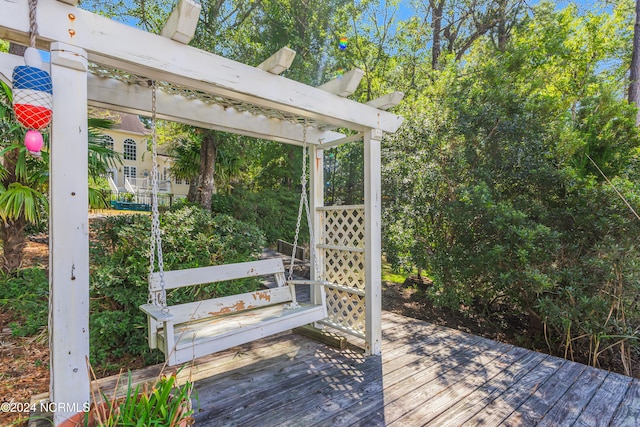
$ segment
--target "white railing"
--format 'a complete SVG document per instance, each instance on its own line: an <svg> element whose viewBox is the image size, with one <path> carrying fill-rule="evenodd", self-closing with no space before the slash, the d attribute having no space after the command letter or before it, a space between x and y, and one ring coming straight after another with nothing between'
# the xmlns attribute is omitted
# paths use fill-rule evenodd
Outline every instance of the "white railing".
<svg viewBox="0 0 640 427"><path fill-rule="evenodd" d="M144 189L151 186L148 178L126 178L127 180L133 188Z"/></svg>
<svg viewBox="0 0 640 427"><path fill-rule="evenodd" d="M116 194L120 193L119 192L119 190L112 177L113 176L107 175L109 186L112 192L113 192Z"/></svg>
<svg viewBox="0 0 640 427"><path fill-rule="evenodd" d="M129 178L125 178L125 188L127 192L135 194L136 192L137 194L137 188L132 185L129 180Z"/></svg>
<svg viewBox="0 0 640 427"><path fill-rule="evenodd" d="M125 178L125 187L127 191L136 194L142 192L151 192L151 180L148 178ZM158 180L158 191L164 193L171 193L171 180Z"/></svg>

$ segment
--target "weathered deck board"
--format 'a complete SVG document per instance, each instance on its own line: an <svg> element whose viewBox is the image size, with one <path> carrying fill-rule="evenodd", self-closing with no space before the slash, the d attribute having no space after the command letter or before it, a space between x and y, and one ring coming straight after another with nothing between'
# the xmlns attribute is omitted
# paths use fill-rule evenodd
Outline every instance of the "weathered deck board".
<svg viewBox="0 0 640 427"><path fill-rule="evenodd" d="M559 369L564 365L565 360L554 358L545 358L535 369L530 371L515 383L510 386L507 391L491 402L479 412L467 421L467 425L501 425L503 421L522 405L541 385Z"/></svg>
<svg viewBox="0 0 640 427"><path fill-rule="evenodd" d="M378 358L365 359L361 356L347 359L333 351L329 352L334 358L327 358L324 347L319 347L318 357L327 359L320 364L316 361L309 364L306 372L301 372L304 380L283 384L279 381L272 379L267 382L273 386L261 394L254 394L251 390L237 393L232 389L232 397L241 403L244 412L242 416L233 419L233 424L244 425L251 425L251 419L259 415L260 419L254 422L258 425L267 425L264 421L268 414L269 424L280 424L276 417L272 420L271 416L275 416L278 409L283 405L291 407L293 412L296 408L308 408L295 399L311 397L312 404L317 402L323 389L350 379L355 380L366 378L369 383L380 376L380 364ZM394 337L397 348L391 351L389 359L390 366L406 366L409 361L403 359L408 354L413 354L410 350L411 344L417 333L405 334L395 328L391 331ZM433 342L453 342L453 340L438 330L423 337ZM206 418L215 425L227 425L227 420L218 420L219 424L214 421L219 414L207 409ZM250 394L250 400L244 398L246 394ZM221 410L229 410L224 405Z"/></svg>
<svg viewBox="0 0 640 427"><path fill-rule="evenodd" d="M591 413L607 412L600 420L610 420L614 414L621 420L634 420L637 415L633 408L624 410L618 407L624 396L630 405L638 401L637 389L628 386L628 393L600 391L607 373L561 359L498 343L385 312L383 316L383 358L365 358L357 352L343 352L316 344L316 352L306 353L291 365L276 359L267 372L237 370L232 377L212 377L197 384L200 394L210 394L203 402L203 411L196 415L197 426L299 426L444 425L459 426L536 425L542 421L555 426L570 425L578 420L583 410L585 425L591 425ZM606 406L594 403L601 397L607 400ZM585 373L598 373L586 376L595 380L584 380ZM632 386L639 381L627 379ZM575 401L577 410L570 405Z"/></svg>
<svg viewBox="0 0 640 427"><path fill-rule="evenodd" d="M595 369L586 369L583 373L563 396L555 404L547 414L538 424L538 426L551 427L567 425L572 425L588 403L600 387L608 374L608 372ZM614 401L609 403L616 404Z"/></svg>
<svg viewBox="0 0 640 427"><path fill-rule="evenodd" d="M640 425L640 381L634 380L629 386L625 395L619 404L613 417L610 423L610 426L615 427L636 427Z"/></svg>
<svg viewBox="0 0 640 427"><path fill-rule="evenodd" d="M478 340L462 344L457 348L451 347L451 343L445 344L446 340L442 337L433 336L433 340L426 340L421 342L423 346L431 346L431 355L427 358L419 356L415 351L411 352L405 347L398 352L392 351L383 362L380 370L380 363L372 368L372 373L364 372L367 382L358 382L349 387L334 386L326 387L322 391L320 396L308 396L295 402L299 405L298 415L286 418L281 414L275 414L274 425L311 425L322 421L331 414L326 411L326 407L340 408L342 412L335 418L324 422L333 426L348 425L353 418L358 419L361 411L369 412L366 408L379 404L379 395L382 391L382 379L387 390L401 386L409 390L413 387L417 387L425 381L427 377L436 377L441 366L440 362L452 357L459 356L464 360L468 360L478 348L474 345ZM358 407L349 407L355 404ZM468 354L465 358L462 354Z"/></svg>
<svg viewBox="0 0 640 427"><path fill-rule="evenodd" d="M200 405L195 416L197 426L388 426L550 426L597 426L622 427L640 426L640 380L630 378L397 315L384 312L383 317L383 356L364 358L362 351L350 347L341 351L294 334L285 333L199 359L181 371L178 377L194 379ZM156 378L161 368L157 366L134 372L135 381L142 381ZM100 381L104 390L115 384L114 377Z"/></svg>
<svg viewBox="0 0 640 427"><path fill-rule="evenodd" d="M447 376L453 374L457 376L458 382L440 382L421 387L424 394L423 399L400 398L392 403L400 402L399 408L408 409L413 407L411 411L401 416L397 416L389 410L389 405L385 408L384 419L377 419L378 422L384 421L387 425L405 424L418 425L429 424L434 418L448 410L451 406L464 399L481 385L490 381L502 371L525 355L527 350L517 348L513 348L508 353L504 353L485 364L471 368L465 366L460 369L448 371ZM407 405L403 400L413 401L412 405Z"/></svg>
<svg viewBox="0 0 640 427"><path fill-rule="evenodd" d="M518 360L504 370L498 375L486 382L464 399L450 407L447 411L443 413L431 421L433 425L444 426L457 426L464 425L468 419L472 417L479 412L491 402L507 391L513 384L517 383L520 379L538 366L547 356L543 354L529 351L523 349L526 353L524 357Z"/></svg>
<svg viewBox="0 0 640 427"><path fill-rule="evenodd" d="M502 423L507 426L535 425L545 416L547 412L562 396L576 380L586 367L585 365L570 363L568 362L543 384L535 390L533 394L515 411Z"/></svg>
<svg viewBox="0 0 640 427"><path fill-rule="evenodd" d="M597 426L608 426L611 419L617 407L613 402L620 402L626 393L632 378L610 372L602 385L597 391L586 407L581 413L574 426L578 427Z"/></svg>

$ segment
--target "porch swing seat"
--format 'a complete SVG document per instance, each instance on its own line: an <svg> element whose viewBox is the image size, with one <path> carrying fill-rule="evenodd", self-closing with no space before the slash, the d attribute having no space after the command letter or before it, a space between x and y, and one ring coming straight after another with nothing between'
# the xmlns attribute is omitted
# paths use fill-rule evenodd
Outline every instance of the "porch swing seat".
<svg viewBox="0 0 640 427"><path fill-rule="evenodd" d="M294 328L325 319L327 315L323 282L297 281L286 281L284 266L281 259L268 259L257 261L164 272L164 290L252 277L273 276L276 286L270 289L168 306L168 311L154 304L145 304L140 307L148 316L149 345L162 351L169 366L187 362L199 357L220 351ZM303 283L319 286L321 297L317 304L297 303L294 286ZM152 273L150 284L152 292L161 292L160 273Z"/></svg>

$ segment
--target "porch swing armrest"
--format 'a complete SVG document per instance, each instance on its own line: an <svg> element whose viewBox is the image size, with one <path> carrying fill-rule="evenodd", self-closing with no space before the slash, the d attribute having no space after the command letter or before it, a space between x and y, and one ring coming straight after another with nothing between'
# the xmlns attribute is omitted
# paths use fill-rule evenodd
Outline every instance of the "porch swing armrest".
<svg viewBox="0 0 640 427"><path fill-rule="evenodd" d="M332 283L330 282L325 281L305 280L289 280L285 283L290 286L293 285L306 285L323 286L327 286L325 285Z"/></svg>
<svg viewBox="0 0 640 427"><path fill-rule="evenodd" d="M159 322L166 322L174 320L174 315L169 312L163 314L162 308L151 304L145 304L140 306L140 309L155 320Z"/></svg>

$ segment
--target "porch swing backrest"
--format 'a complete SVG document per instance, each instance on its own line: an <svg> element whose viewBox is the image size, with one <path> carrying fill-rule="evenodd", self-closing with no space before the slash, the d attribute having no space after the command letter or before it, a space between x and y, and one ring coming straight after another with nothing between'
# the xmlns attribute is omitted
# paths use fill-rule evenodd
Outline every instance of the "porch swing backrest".
<svg viewBox="0 0 640 427"><path fill-rule="evenodd" d="M273 276L277 286L273 288L240 294L169 306L169 311L174 317L174 323L178 324L231 313L242 310L246 310L268 305L291 302L292 298L291 291L285 283L284 267L281 259L268 259L257 261L180 270L164 271L165 290L189 287L204 284L221 282L263 276ZM154 272L151 276L151 292L162 292L159 274Z"/></svg>

